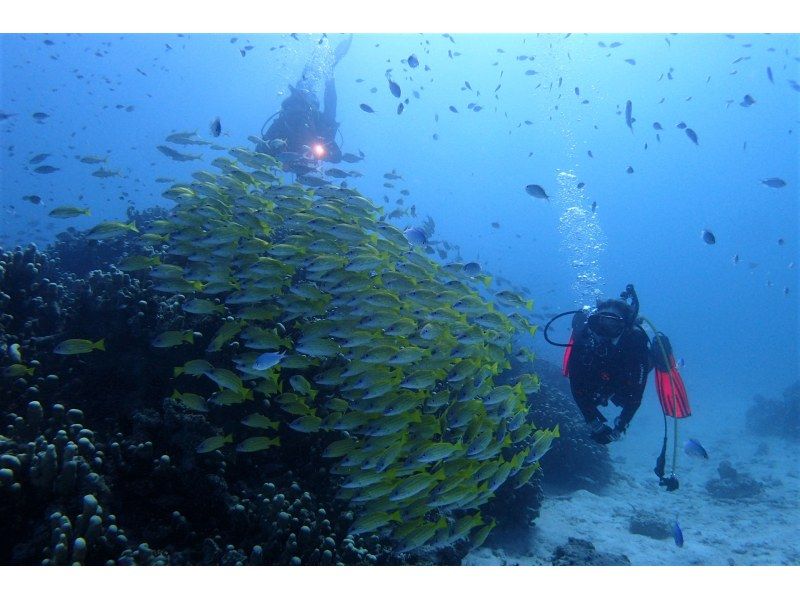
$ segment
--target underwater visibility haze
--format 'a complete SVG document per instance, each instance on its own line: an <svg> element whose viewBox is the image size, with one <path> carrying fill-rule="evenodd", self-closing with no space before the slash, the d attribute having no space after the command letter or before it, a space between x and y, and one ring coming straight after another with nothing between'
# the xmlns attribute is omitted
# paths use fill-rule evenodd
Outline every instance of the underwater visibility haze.
<svg viewBox="0 0 800 598"><path fill-rule="evenodd" d="M795 460L800 436L800 312L798 298L800 36L759 34L3 34L0 55L0 564L471 564L800 565L800 471Z"/></svg>

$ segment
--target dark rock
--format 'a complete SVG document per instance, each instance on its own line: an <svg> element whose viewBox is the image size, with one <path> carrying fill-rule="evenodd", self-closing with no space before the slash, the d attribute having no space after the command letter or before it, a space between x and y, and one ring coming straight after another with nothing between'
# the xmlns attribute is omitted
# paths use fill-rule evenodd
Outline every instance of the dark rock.
<svg viewBox="0 0 800 598"><path fill-rule="evenodd" d="M636 511L629 521L629 531L633 534L646 536L658 540L671 538L673 533L670 522L654 514L644 511Z"/></svg>
<svg viewBox="0 0 800 598"><path fill-rule="evenodd" d="M800 382L799 380L784 390L782 399L769 399L757 394L752 399L754 403L748 410L746 415L747 429L754 434L765 436L776 436L800 442Z"/></svg>
<svg viewBox="0 0 800 598"><path fill-rule="evenodd" d="M442 548L426 548L424 547L413 554L405 555L400 555L396 562L392 561L392 564L425 565L433 565L456 566L461 565L463 559L470 550L470 543L466 541L459 541L453 545Z"/></svg>
<svg viewBox="0 0 800 598"><path fill-rule="evenodd" d="M718 472L719 478L708 481L706 485L706 491L716 499L732 500L755 497L763 492L763 484L755 480L750 476L746 474L738 472L728 461L722 461L718 467Z"/></svg>
<svg viewBox="0 0 800 598"><path fill-rule="evenodd" d="M535 520L539 515L543 497L541 482L542 475L541 471L534 474L530 481L519 488L514 488L514 484L505 484L499 488L494 499L482 508L482 512L485 519L493 519L498 523L487 538L484 545L491 547L502 547L508 550L520 553L526 552L529 547L529 533Z"/></svg>
<svg viewBox="0 0 800 598"><path fill-rule="evenodd" d="M578 539L570 537L567 543L556 548L551 559L552 565L583 566L622 566L631 564L629 558L623 554L616 555L609 553L602 553L597 551L592 543L586 540Z"/></svg>

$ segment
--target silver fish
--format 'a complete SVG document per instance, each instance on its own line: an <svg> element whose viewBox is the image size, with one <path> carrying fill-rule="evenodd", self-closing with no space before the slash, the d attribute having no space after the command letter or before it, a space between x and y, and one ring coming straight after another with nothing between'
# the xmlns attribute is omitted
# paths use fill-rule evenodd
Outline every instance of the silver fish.
<svg viewBox="0 0 800 598"><path fill-rule="evenodd" d="M413 245L418 245L422 246L427 244L427 240L428 240L426 232L420 227L414 226L415 227L410 227L405 230L404 234L408 241Z"/></svg>
<svg viewBox="0 0 800 598"><path fill-rule="evenodd" d="M284 353L280 352L267 352L258 356L252 366L253 370L262 371L270 369L280 363L284 356Z"/></svg>

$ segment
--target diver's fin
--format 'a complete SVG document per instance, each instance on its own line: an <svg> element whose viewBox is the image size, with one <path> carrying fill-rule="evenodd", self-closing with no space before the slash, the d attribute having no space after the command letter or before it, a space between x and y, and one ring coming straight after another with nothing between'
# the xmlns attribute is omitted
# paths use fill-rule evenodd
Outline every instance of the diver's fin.
<svg viewBox="0 0 800 598"><path fill-rule="evenodd" d="M562 363L562 373L565 377L569 377L569 370L568 363L570 358L574 343L574 334L572 334L565 350L565 351Z"/></svg>
<svg viewBox="0 0 800 598"><path fill-rule="evenodd" d="M350 47L352 41L353 35L351 32L345 39L338 44L334 51L334 65L336 65L347 53Z"/></svg>
<svg viewBox="0 0 800 598"><path fill-rule="evenodd" d="M682 379L678 371L670 343L667 337L659 332L652 343L652 355L655 368L655 379L657 392L664 414L676 418L683 418L691 415L691 410L688 400L688 396Z"/></svg>
<svg viewBox="0 0 800 598"><path fill-rule="evenodd" d="M691 409L688 400L688 396L682 379L675 365L674 358L670 356L671 368L667 371L662 371L657 368L655 373L657 394L661 403L663 412L668 416L679 418L687 417L691 415Z"/></svg>

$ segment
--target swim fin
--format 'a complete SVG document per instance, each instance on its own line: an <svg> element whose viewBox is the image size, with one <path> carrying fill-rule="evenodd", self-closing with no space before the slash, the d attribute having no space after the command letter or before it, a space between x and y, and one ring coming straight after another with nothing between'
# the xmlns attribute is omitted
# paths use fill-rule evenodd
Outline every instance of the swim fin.
<svg viewBox="0 0 800 598"><path fill-rule="evenodd" d="M676 418L683 418L691 415L691 408L688 401L688 396L682 379L678 371L670 343L667 337L659 332L651 345L651 354L655 368L655 379L657 392L664 414Z"/></svg>
<svg viewBox="0 0 800 598"><path fill-rule="evenodd" d="M338 63L347 53L349 49L352 42L353 36L351 32L346 39L341 41L336 47L334 51L334 65L338 64Z"/></svg>
<svg viewBox="0 0 800 598"><path fill-rule="evenodd" d="M568 364L571 354L574 343L574 334L572 334L565 350L562 365L562 372L565 377L569 377L569 369Z"/></svg>

